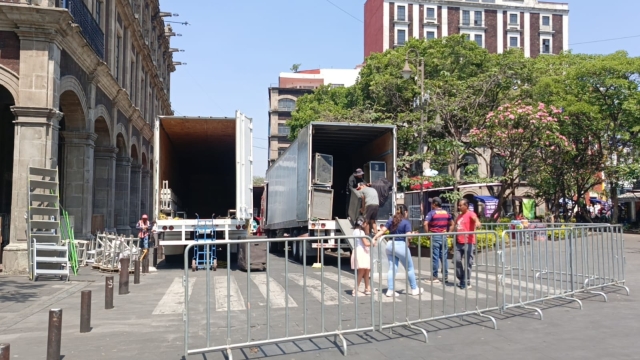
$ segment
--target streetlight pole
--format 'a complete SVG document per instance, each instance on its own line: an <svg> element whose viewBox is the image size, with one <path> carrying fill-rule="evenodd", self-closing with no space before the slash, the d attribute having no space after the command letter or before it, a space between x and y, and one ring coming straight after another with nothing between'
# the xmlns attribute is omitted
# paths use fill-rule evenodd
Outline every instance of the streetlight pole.
<svg viewBox="0 0 640 360"><path fill-rule="evenodd" d="M424 105L425 96L424 85L425 80L424 71L424 59L416 49L408 48L405 58L405 63L402 74L405 79L409 79L413 73L409 64L410 60L410 53L414 52L416 62L418 63L417 68L419 72L418 81L420 85L420 97L419 101L420 115L420 124L419 145L420 161L419 165L420 173L419 180L420 178L420 206L421 222L424 221L425 212L424 205L424 161L423 157L424 153L423 144L423 131L425 118Z"/></svg>

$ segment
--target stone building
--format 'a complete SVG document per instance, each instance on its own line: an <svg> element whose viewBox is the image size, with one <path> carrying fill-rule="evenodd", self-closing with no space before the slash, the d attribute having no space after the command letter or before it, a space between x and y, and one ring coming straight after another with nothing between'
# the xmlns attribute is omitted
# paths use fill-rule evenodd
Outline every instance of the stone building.
<svg viewBox="0 0 640 360"><path fill-rule="evenodd" d="M510 48L521 48L527 57L535 57L542 54L556 54L569 49L569 5L565 3L534 0L395 0L367 0L364 7L364 48L366 57L375 52L383 52L387 49L402 45L410 38L431 39L440 38L453 34L463 34L491 53L501 53Z"/></svg>
<svg viewBox="0 0 640 360"><path fill-rule="evenodd" d="M60 180L60 204L70 213L76 238L85 238L96 231L105 229L128 235L141 214L152 211L152 173L154 165L153 120L156 115L172 114L169 98L170 75L175 69L169 40L173 33L162 19L169 14L160 12L158 0L0 0L0 173L0 212L4 250L2 261L5 273L22 273L26 271L25 213L27 202L26 175L29 166L58 168Z"/></svg>

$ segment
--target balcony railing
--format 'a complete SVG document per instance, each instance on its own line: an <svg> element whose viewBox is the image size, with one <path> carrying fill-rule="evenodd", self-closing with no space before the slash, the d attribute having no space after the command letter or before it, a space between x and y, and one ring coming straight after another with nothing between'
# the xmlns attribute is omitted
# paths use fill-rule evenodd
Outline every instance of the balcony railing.
<svg viewBox="0 0 640 360"><path fill-rule="evenodd" d="M79 25L81 32L91 47L96 53L100 59L104 60L105 45L104 44L104 34L97 22L87 7L82 0L63 0L62 4L64 8L68 9L75 22Z"/></svg>

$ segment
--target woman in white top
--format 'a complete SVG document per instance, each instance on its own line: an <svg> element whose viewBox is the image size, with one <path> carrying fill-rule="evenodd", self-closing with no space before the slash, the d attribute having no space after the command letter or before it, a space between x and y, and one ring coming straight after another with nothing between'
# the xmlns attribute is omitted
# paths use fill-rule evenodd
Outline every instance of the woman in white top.
<svg viewBox="0 0 640 360"><path fill-rule="evenodd" d="M371 260L370 255L370 246L371 244L368 238L364 237L355 239L355 249L352 253L351 258L351 268L357 271L357 281L356 286L352 293L354 297L359 288L362 279L364 279L365 287L364 295L371 295L370 280L370 264ZM362 228L365 222L364 218L360 216L357 220L354 229L353 236L365 236L365 233Z"/></svg>

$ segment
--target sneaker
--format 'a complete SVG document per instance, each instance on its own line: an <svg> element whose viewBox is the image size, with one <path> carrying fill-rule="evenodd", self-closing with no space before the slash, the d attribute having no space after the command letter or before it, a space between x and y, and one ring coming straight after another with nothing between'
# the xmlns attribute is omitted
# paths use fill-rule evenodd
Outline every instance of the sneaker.
<svg viewBox="0 0 640 360"><path fill-rule="evenodd" d="M417 289L412 289L410 293L410 295L411 295L415 296L420 294L423 293L424 290L421 288L415 288Z"/></svg>
<svg viewBox="0 0 640 360"><path fill-rule="evenodd" d="M388 297L398 297L399 295L398 293L392 290L388 290L385 295Z"/></svg>

